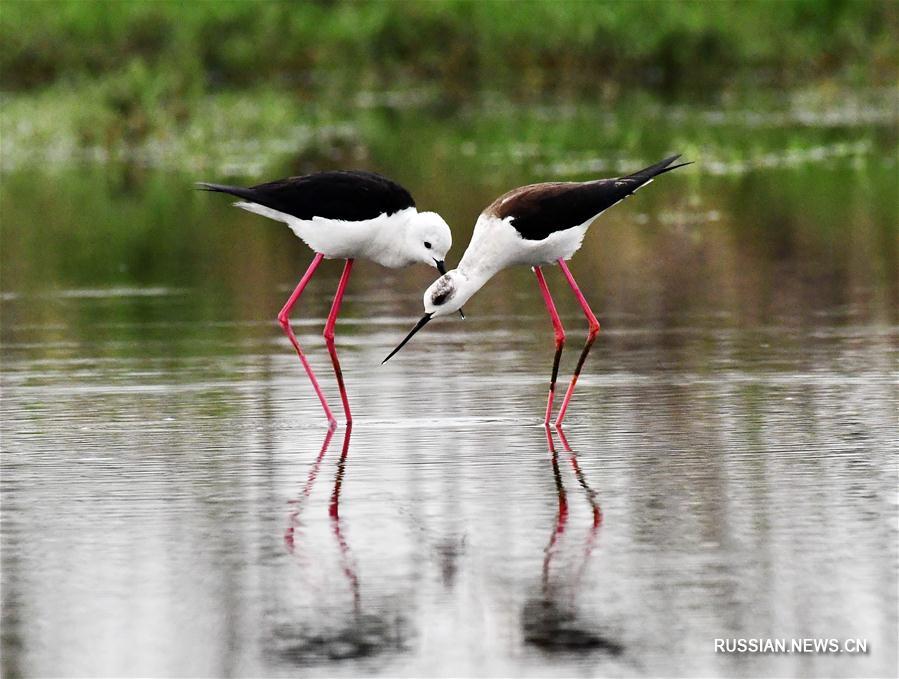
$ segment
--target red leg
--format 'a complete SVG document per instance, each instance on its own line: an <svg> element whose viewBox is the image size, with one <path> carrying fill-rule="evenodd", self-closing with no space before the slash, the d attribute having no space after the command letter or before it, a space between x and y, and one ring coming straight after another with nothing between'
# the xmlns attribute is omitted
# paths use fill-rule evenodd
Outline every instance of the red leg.
<svg viewBox="0 0 899 679"><path fill-rule="evenodd" d="M572 397L580 373L591 347L600 331L600 325L575 280L564 260L560 259L559 264L583 311L589 324L589 330L585 345L580 356L570 383L567 390L555 424L558 428L561 425Z"/></svg>
<svg viewBox="0 0 899 679"><path fill-rule="evenodd" d="M334 331L342 300L351 272L354 260L347 258L345 267L341 277L323 333L329 353L331 357L348 425L353 423L341 369L336 350L334 340L335 336Z"/></svg>
<svg viewBox="0 0 899 679"><path fill-rule="evenodd" d="M555 388L558 372L561 354L565 343L565 332L560 318L557 312L541 269L535 266L533 269L537 278L540 289L551 318L554 329L556 350L553 363L550 386L545 417L544 424L548 424L550 420L554 398Z"/></svg>
<svg viewBox="0 0 899 679"><path fill-rule="evenodd" d="M294 291L288 299L278 315L278 320L291 342L310 380L330 423L336 424L336 421L315 376L313 371L307 360L291 327L289 319L290 313L324 257L321 253L316 253L315 257Z"/></svg>

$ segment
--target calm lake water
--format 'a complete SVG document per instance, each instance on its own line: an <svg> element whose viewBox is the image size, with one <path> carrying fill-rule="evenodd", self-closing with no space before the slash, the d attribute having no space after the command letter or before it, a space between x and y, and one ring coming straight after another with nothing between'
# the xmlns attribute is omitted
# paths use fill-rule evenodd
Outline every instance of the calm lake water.
<svg viewBox="0 0 899 679"><path fill-rule="evenodd" d="M762 110L677 108L666 118L649 106L642 154L608 156L629 122L609 112L590 122L589 105L445 111L368 105L346 114L359 146L275 157L267 178L318 167L363 166L392 174L411 187L423 207L444 212L457 237L448 261L458 262L478 211L502 190L537 179L611 175L683 149L698 165L664 177L599 220L571 267L603 324L561 435L540 425L553 349L552 331L531 272L504 271L465 307L469 318L435 321L385 367L378 364L417 318L431 270L387 271L363 262L355 268L338 327L338 344L356 421L352 430L328 431L298 361L273 318L311 257L286 229L189 189L195 179L225 179L223 166L177 169L169 161L68 159L52 167L22 163L6 168L2 184L2 643L4 676L885 676L897 673L897 466L899 414L899 250L895 117L829 103L811 109L792 102ZM339 404L321 331L341 266L326 263L296 309L294 326L333 404ZM715 654L715 638L862 638L866 654ZM559 379L567 380L578 354L585 324L557 269L547 274L570 338ZM253 148L229 148L228 163L250 162ZM568 122L563 134L548 127L554 115Z"/></svg>

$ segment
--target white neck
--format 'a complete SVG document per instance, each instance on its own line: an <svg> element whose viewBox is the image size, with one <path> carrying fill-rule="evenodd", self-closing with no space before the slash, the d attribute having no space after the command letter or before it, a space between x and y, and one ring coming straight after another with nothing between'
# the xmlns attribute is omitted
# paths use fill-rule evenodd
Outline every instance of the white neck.
<svg viewBox="0 0 899 679"><path fill-rule="evenodd" d="M466 262L468 255L468 250L459 265L453 273L456 287L456 292L452 301L455 308L461 307L493 277L502 267L487 266L484 260L472 262L470 257Z"/></svg>
<svg viewBox="0 0 899 679"><path fill-rule="evenodd" d="M399 268L413 263L417 260L410 252L396 247L397 243L406 244L409 240L409 230L418 214L415 208L407 208L388 217L378 219L392 222L389 226L374 229L371 234L371 239L367 247L367 257L372 260L384 266L392 268Z"/></svg>
<svg viewBox="0 0 899 679"><path fill-rule="evenodd" d="M496 273L510 265L511 261L508 256L512 249L512 244L507 242L505 225L495 218L482 215L478 220L471 241L458 265L457 270L466 283L465 287L466 299L475 293Z"/></svg>

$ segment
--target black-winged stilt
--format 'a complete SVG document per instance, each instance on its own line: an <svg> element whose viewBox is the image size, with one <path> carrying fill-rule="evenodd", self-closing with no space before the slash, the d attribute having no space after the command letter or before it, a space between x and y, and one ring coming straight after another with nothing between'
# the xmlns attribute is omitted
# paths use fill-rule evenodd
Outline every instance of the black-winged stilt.
<svg viewBox="0 0 899 679"><path fill-rule="evenodd" d="M589 226L599 215L660 175L690 163L671 164L681 156L676 155L627 176L583 182L550 182L519 187L499 197L479 215L471 241L457 268L440 277L424 292L425 313L405 338L383 361L388 360L433 318L450 314L460 308L497 272L509 266L519 264L532 267L554 328L556 348L544 423L548 424L551 416L560 358L565 340L565 332L546 283L541 266L558 262L588 321L588 335L555 423L560 426L566 413L580 373L600 326L566 263L580 247Z"/></svg>
<svg viewBox="0 0 899 679"><path fill-rule="evenodd" d="M411 194L396 182L374 173L358 171L334 171L284 179L247 188L200 182L198 187L208 191L228 193L242 199L234 204L249 211L284 223L316 253L312 262L279 313L278 320L293 345L331 424L336 424L336 420L290 325L289 315L323 258L347 260L323 332L336 376L347 422L353 422L334 340L334 328L355 258L366 258L387 267L396 268L421 262L436 267L441 274L446 273L444 259L451 245L451 232L443 218L435 212L418 212Z"/></svg>

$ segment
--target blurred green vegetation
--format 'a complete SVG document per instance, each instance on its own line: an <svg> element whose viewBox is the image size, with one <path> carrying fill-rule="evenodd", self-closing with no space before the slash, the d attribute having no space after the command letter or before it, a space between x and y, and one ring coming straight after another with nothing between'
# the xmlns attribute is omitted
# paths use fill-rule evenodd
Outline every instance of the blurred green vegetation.
<svg viewBox="0 0 899 679"><path fill-rule="evenodd" d="M776 279L780 260L812 262L813 273L855 290L867 286L891 300L899 299L899 214L895 199L899 139L895 103L899 2L521 3L39 2L0 2L0 135L3 290L100 285L180 285L230 289L227 298L288 284L307 251L290 233L189 188L197 180L245 182L336 167L364 167L384 172L409 186L421 206L441 212L453 227L458 257L481 208L509 187L547 179L584 179L629 171L676 151L697 162L616 210L604 221L629 225L584 257L597 289L609 282L627 299L628 272L659 263L660 276L679 277L684 257L705 275L669 288L697 297L754 285L751 277L765 271ZM431 271L400 274L408 299L416 300ZM732 267L747 268L746 276L734 282Z"/></svg>
<svg viewBox="0 0 899 679"><path fill-rule="evenodd" d="M613 102L639 88L670 98L712 101L759 86L779 89L833 83L852 88L893 84L899 65L899 3L837 0L784 0L780 2L466 2L455 0L424 2L212 2L69 0L4 0L0 9L0 73L7 126L23 120L30 124L29 109L50 117L62 128L56 142L78 147L140 141L155 135L182 134L188 122L203 113L204 95L249 92L253 99L273 105L258 123L270 128L270 119L297 108L295 102L341 102L362 92L403 91L407 96L437 94L436 100L451 108L481 92L500 92L516 102L536 102L549 96L588 97Z"/></svg>
<svg viewBox="0 0 899 679"><path fill-rule="evenodd" d="M645 85L665 89L723 88L735 82L761 79L784 86L835 74L869 84L895 78L899 11L895 2L836 0L785 0L778 2L675 2L651 0L640 2L467 2L456 0L421 2L219 2L48 0L33 2L3 0L0 64L5 89L26 89L85 78L112 77L145 78L140 68L170 77L172 94L198 88L242 87L263 82L300 88L327 86L326 80L371 87L434 79L456 88L508 86L522 94L545 88Z"/></svg>

